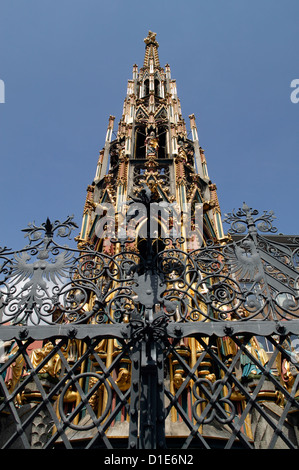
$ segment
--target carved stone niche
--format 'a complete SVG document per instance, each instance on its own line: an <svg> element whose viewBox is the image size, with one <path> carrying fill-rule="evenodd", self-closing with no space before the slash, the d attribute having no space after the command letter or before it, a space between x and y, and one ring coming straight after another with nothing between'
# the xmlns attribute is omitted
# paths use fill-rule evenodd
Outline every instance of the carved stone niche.
<svg viewBox="0 0 299 470"><path fill-rule="evenodd" d="M42 449L49 438L49 433L52 427L52 421L49 413L47 409L41 409L37 415L33 419L31 424L26 426L24 432L31 447L35 449ZM16 433L16 424L14 418L10 413L6 415L1 415L0 420L0 447L3 448L8 440ZM37 404L38 403L28 403L17 409L18 417L23 424L30 416ZM11 449L24 449L25 447L21 437L19 437L8 447Z"/></svg>

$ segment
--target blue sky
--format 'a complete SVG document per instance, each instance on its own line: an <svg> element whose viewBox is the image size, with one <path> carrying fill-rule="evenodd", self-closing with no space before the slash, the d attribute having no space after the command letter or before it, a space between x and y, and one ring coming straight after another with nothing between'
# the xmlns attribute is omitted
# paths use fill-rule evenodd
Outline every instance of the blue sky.
<svg viewBox="0 0 299 470"><path fill-rule="evenodd" d="M72 213L80 226L87 185L93 181L99 152L103 148L109 114L114 115L119 122L126 92L127 80L131 78L133 63L142 66L145 46L143 40L149 29L157 33L161 66L170 63L172 75L176 80L184 118L189 126L188 114L195 113L201 145L205 150L210 178L216 184L223 214L241 206L244 200L250 206L259 210L275 210L277 231L287 234L299 234L298 205L299 104L291 103L291 81L299 77L298 41L299 31L299 0L184 0L154 0L150 2L111 0L0 0L0 78L5 84L5 103L0 103L0 151L1 165L0 180L1 214L0 245L18 249L26 243L20 230L30 222L43 223L46 218L63 220Z"/></svg>

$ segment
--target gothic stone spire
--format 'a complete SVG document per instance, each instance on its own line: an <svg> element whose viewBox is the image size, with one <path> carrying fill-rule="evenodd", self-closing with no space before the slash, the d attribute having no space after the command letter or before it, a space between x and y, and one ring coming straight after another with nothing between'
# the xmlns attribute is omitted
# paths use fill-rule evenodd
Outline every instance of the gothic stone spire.
<svg viewBox="0 0 299 470"><path fill-rule="evenodd" d="M161 67L159 63L158 49L159 45L156 39L156 33L150 31L145 39L145 54L143 67L139 69L137 65L133 65L133 76L128 81L127 91L123 106L122 115L118 125L117 133L113 133L114 116L110 116L104 147L100 153L96 174L88 201L88 209L93 202L95 209L100 204L109 203L114 205L117 215L125 206L127 201L136 196L145 183L151 190L158 200L162 199L165 203L185 205L189 204L194 208L196 204L202 204L205 212L204 227L207 238L223 238L220 211L216 190L208 175L204 152L200 146L194 114L189 115L191 129L191 133L188 132L182 113L181 104L177 92L176 80L171 77L170 66ZM94 228L99 214L85 208L84 217L84 237L94 243Z"/></svg>

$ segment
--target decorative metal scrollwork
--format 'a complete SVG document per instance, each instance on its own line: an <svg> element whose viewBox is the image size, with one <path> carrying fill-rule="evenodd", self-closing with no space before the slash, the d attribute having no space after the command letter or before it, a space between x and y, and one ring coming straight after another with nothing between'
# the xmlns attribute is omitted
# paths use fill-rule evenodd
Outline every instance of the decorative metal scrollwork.
<svg viewBox="0 0 299 470"><path fill-rule="evenodd" d="M231 385L227 384L223 384L221 380L217 380L214 382L201 378L196 381L193 387L193 393L196 400L192 406L193 415L197 422L207 424L211 422L215 419L223 424L228 424L235 418L236 412L234 405L230 399L232 391ZM201 405L206 406L199 416L198 409Z"/></svg>
<svg viewBox="0 0 299 470"><path fill-rule="evenodd" d="M159 315L152 319L147 318L143 319L145 320L136 318L131 320L130 324L132 328L132 332L131 337L140 341L141 339L147 343L151 343L153 341L161 341L165 340L166 336L166 328L168 321L166 317L162 315Z"/></svg>
<svg viewBox="0 0 299 470"><path fill-rule="evenodd" d="M251 230L256 231L256 229L264 233L269 232L273 233L277 232L277 228L272 225L272 223L275 218L273 211L265 212L261 215L258 216L259 212L255 209L248 207L247 204L243 203L243 206L236 211L226 214L224 221L231 224L231 226L228 232L232 234L240 234L245 233L247 228L251 231Z"/></svg>
<svg viewBox="0 0 299 470"><path fill-rule="evenodd" d="M236 213L229 214L226 219L232 223L231 233L243 232L238 225L240 220L248 226L248 234L241 238L232 239L220 245L216 245L210 239L203 247L190 251L183 251L184 239L164 239L164 248L154 251L155 239L147 238L148 255L144 259L136 248L126 248L131 240L111 240L116 248L111 254L97 251L90 245L78 250L58 243L54 237L69 237L76 226L70 216L63 222L56 221L52 223L48 220L39 227L32 223L24 232L30 244L18 252L0 248L0 324L35 325L69 323L125 323L138 316L143 319L145 309L158 309L169 321L184 322L240 320L266 319L275 320L299 318L298 246L293 243L292 248L259 235L256 229L274 231L272 221L274 217L272 212L253 218L259 214L245 206Z"/></svg>

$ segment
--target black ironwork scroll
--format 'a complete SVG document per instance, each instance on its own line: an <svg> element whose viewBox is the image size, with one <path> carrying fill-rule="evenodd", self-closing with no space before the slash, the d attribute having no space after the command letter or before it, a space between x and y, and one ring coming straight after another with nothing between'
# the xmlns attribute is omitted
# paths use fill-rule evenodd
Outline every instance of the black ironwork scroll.
<svg viewBox="0 0 299 470"><path fill-rule="evenodd" d="M176 445L182 449L215 447L215 443L226 448L298 448L297 430L299 411L299 371L298 348L299 343L298 272L299 246L297 237L274 238L273 213L259 214L246 205L225 217L232 227L227 238L218 243L210 239L200 248L187 251L182 238L165 238L162 242L150 237L146 241L146 249L141 253L131 239L111 239L113 249L106 251L81 242L75 249L57 241L70 237L76 227L71 216L63 222L47 220L41 227L31 223L24 232L29 244L19 251L0 248L0 448L103 448L156 449L173 445L174 436L180 436Z"/></svg>
<svg viewBox="0 0 299 470"><path fill-rule="evenodd" d="M244 208L235 214L226 217L232 224L232 233L239 233L247 224L248 234L238 240L233 238L222 244L215 244L211 241L193 251L183 251L183 239L164 239L164 248L144 259L138 251L131 248L122 240L114 239L115 251L113 255L97 251L91 246L86 245L79 250L57 243L54 236L63 237L69 236L75 225L71 217L62 223L57 220L53 225L49 220L39 227L31 224L25 231L30 244L18 252L0 248L0 302L1 324L19 325L66 324L72 323L77 324L93 321L97 324L127 322L133 314L143 315L144 309L157 305L170 321L181 322L219 322L231 320L245 321L258 319L280 321L298 318L298 255L299 249L297 245L280 244L258 234L252 217L258 213ZM266 214L258 218L258 228L265 232L266 228L273 232L271 222L273 215Z"/></svg>

